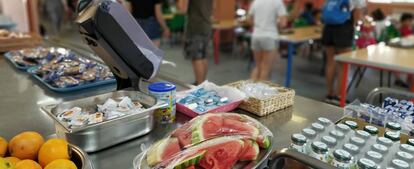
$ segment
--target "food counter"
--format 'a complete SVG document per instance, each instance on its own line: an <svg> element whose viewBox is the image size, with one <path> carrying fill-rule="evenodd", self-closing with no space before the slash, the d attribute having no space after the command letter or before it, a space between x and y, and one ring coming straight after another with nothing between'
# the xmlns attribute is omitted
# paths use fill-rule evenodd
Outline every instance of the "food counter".
<svg viewBox="0 0 414 169"><path fill-rule="evenodd" d="M3 109L0 114L1 124L0 122L1 135L8 139L20 132L27 130L36 131L46 136L52 135L55 133L52 119L40 110L39 106L41 105L76 99L106 93L115 90L116 86L112 85L88 89L76 92L64 94L60 94L48 90L42 85L27 74L16 69L1 56L0 62L1 80L4 82L0 84L2 89L1 96L3 100L0 105ZM343 114L341 108L333 106L296 95L294 106L264 117L259 117L254 115L248 114L257 119L269 128L275 136L273 142L276 149L288 147L290 140L290 135L308 126L319 117L323 116L333 121L339 121ZM132 168L132 162L134 157L141 152L141 144L148 146L164 136L179 125L191 119L177 112L177 124L165 125L156 125L153 131L144 136L89 155L92 161L97 169L109 169L118 168L127 169ZM176 82L179 91L185 89L189 86L182 83ZM157 80L172 80L159 75ZM245 112L238 110L241 114Z"/></svg>

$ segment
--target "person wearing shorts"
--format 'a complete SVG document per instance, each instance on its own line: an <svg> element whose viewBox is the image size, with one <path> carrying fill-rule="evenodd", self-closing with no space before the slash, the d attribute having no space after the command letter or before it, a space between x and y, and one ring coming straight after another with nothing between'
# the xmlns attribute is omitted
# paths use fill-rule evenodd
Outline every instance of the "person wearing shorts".
<svg viewBox="0 0 414 169"><path fill-rule="evenodd" d="M342 24L337 25L333 25L325 24L323 29L322 36L322 45L324 45L326 53L326 67L325 71L328 94L325 101L329 103L335 104L339 105L340 85L341 85L340 81L343 75L342 70L342 65L335 62L334 56L339 54L351 51L354 39L354 32L355 30L354 25L354 15L349 20ZM362 16L355 16L358 19L362 18L363 10L366 6L365 0L349 0L349 10L354 14L356 9L360 10L359 14ZM335 73L338 73L338 79L337 77L336 92L334 87ZM335 70L338 66L338 71Z"/></svg>
<svg viewBox="0 0 414 169"><path fill-rule="evenodd" d="M130 5L129 4L132 14L139 24L148 37L148 38L152 40L153 44L159 47L161 42L160 40L162 36L166 37L170 37L170 31L163 17L161 9L162 7L162 0L128 0Z"/></svg>
<svg viewBox="0 0 414 169"><path fill-rule="evenodd" d="M277 48L278 50L278 29L277 27L278 23L281 27L285 27L287 23L287 13L284 5L282 0L257 0L253 1L249 11L248 23L253 23L253 30L251 47L253 51L255 63L255 66L251 74L251 80L268 80L270 77L273 63L275 59L278 55Z"/></svg>
<svg viewBox="0 0 414 169"><path fill-rule="evenodd" d="M185 29L185 35L184 54L186 59L192 60L192 64L195 77L195 85L200 84L206 80L208 69L207 50L212 30L212 25L211 20L214 0L178 0L177 6L180 12L187 14L187 21Z"/></svg>

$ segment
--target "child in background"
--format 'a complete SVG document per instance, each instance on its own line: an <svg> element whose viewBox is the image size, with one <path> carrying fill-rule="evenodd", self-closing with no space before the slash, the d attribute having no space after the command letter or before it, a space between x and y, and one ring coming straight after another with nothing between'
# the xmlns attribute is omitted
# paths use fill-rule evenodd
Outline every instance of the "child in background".
<svg viewBox="0 0 414 169"><path fill-rule="evenodd" d="M267 80L270 78L272 67L274 61L279 55L277 51L278 47L278 40L279 36L278 29L278 24L281 28L286 27L287 21L287 13L284 5L281 0L254 0L251 5L250 10L248 16L248 22L253 24L253 31L252 38L251 47L253 51L255 62L255 67L251 74L251 79L256 80Z"/></svg>
<svg viewBox="0 0 414 169"><path fill-rule="evenodd" d="M401 24L400 31L402 37L404 37L409 36L413 34L413 15L409 13L403 13L400 19Z"/></svg>
<svg viewBox="0 0 414 169"><path fill-rule="evenodd" d="M361 35L359 37L356 41L356 45L359 49L364 48L365 48L370 45L376 44L376 40L374 34L374 27L371 26L370 23L366 23L360 26L361 29L360 30Z"/></svg>
<svg viewBox="0 0 414 169"><path fill-rule="evenodd" d="M315 21L313 16L312 13L314 9L313 8L313 4L311 2L307 2L305 5L305 7L304 11L301 15L301 17L305 20L308 25L312 25L315 24Z"/></svg>
<svg viewBox="0 0 414 169"><path fill-rule="evenodd" d="M375 38L379 41L381 41L381 36L385 30L387 25L386 24L385 16L383 12L379 8L375 10L371 13L371 15L375 23L375 31L374 29Z"/></svg>

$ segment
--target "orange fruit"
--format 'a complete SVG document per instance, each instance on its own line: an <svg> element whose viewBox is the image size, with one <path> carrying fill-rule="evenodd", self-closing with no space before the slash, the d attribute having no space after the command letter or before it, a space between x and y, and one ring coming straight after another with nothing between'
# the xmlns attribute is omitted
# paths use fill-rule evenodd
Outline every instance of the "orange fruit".
<svg viewBox="0 0 414 169"><path fill-rule="evenodd" d="M42 169L42 167L36 162L32 160L23 160L19 162L14 166L15 168L13 169Z"/></svg>
<svg viewBox="0 0 414 169"><path fill-rule="evenodd" d="M44 141L43 137L38 133L36 132L27 131L19 134L12 138L9 143L9 152L11 156L16 157L22 160L27 159L35 160L37 157L38 152Z"/></svg>
<svg viewBox="0 0 414 169"><path fill-rule="evenodd" d="M42 169L42 165L41 167L36 161L30 160L23 160L19 162L13 167L16 169Z"/></svg>
<svg viewBox="0 0 414 169"><path fill-rule="evenodd" d="M44 168L45 169L77 169L77 167L72 161L65 159L58 159L53 161Z"/></svg>
<svg viewBox="0 0 414 169"><path fill-rule="evenodd" d="M50 139L44 143L40 149L38 156L38 160L41 166L45 167L46 166L53 161L59 159L69 159L69 149L68 144L65 140L61 139Z"/></svg>
<svg viewBox="0 0 414 169"><path fill-rule="evenodd" d="M0 137L0 157L4 157L7 152L8 143L7 143L6 139L5 139L2 137Z"/></svg>
<svg viewBox="0 0 414 169"><path fill-rule="evenodd" d="M6 157L5 159L9 162L15 166L20 160L21 162L21 160L15 157Z"/></svg>
<svg viewBox="0 0 414 169"><path fill-rule="evenodd" d="M14 168L13 164L12 164L4 158L1 158L0 156L0 169L14 169Z"/></svg>

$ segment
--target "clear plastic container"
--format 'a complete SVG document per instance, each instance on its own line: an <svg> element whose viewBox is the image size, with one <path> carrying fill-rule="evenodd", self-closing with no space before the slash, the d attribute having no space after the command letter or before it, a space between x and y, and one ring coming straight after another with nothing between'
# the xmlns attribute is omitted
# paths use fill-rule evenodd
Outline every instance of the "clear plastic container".
<svg viewBox="0 0 414 169"><path fill-rule="evenodd" d="M345 150L341 149L338 149L333 152L333 157L334 157L331 163L331 165L339 169L350 169L352 166L352 157L350 153Z"/></svg>
<svg viewBox="0 0 414 169"><path fill-rule="evenodd" d="M386 146L388 148L389 148L393 145L393 141L388 138L384 137L378 137L376 141L376 143Z"/></svg>
<svg viewBox="0 0 414 169"><path fill-rule="evenodd" d="M407 141L407 145L408 144L412 146L414 146L414 139L408 139Z"/></svg>
<svg viewBox="0 0 414 169"><path fill-rule="evenodd" d="M348 120L349 121L345 121L344 124L348 126L352 129L357 129L358 128L358 124L354 121Z"/></svg>
<svg viewBox="0 0 414 169"><path fill-rule="evenodd" d="M326 127L330 126L332 123L329 119L323 117L319 117L317 120L319 124L321 124Z"/></svg>
<svg viewBox="0 0 414 169"><path fill-rule="evenodd" d="M383 159L383 155L380 153L373 151L368 151L366 154L365 158L366 156L366 158L371 160L377 163L377 164L381 163Z"/></svg>
<svg viewBox="0 0 414 169"><path fill-rule="evenodd" d="M398 123L393 122L390 122L386 123L386 131L389 131L396 132L399 136L402 128L400 124Z"/></svg>
<svg viewBox="0 0 414 169"><path fill-rule="evenodd" d="M356 136L361 138L365 140L369 139L371 135L367 132L362 130L357 130L355 133Z"/></svg>
<svg viewBox="0 0 414 169"><path fill-rule="evenodd" d="M331 149L335 147L337 143L337 140L334 138L330 136L323 136L321 140L321 141L327 145L329 149Z"/></svg>
<svg viewBox="0 0 414 169"><path fill-rule="evenodd" d="M325 128L322 124L318 123L312 123L311 126L313 130L314 130L319 134L324 132Z"/></svg>
<svg viewBox="0 0 414 169"><path fill-rule="evenodd" d="M340 131L344 133L344 134L348 134L349 132L350 130L351 132L351 128L347 125L340 123L338 124L336 124L335 128Z"/></svg>
<svg viewBox="0 0 414 169"><path fill-rule="evenodd" d="M353 156L357 155L359 153L359 149L358 146L355 145L350 143L347 143L343 145L343 149L347 151Z"/></svg>
<svg viewBox="0 0 414 169"><path fill-rule="evenodd" d="M374 162L371 160L364 158L362 158L358 160L357 164L357 168L360 169L378 169L378 165Z"/></svg>
<svg viewBox="0 0 414 169"><path fill-rule="evenodd" d="M400 140L400 134L397 132L391 131L387 131L386 133L385 131L384 137L385 137L393 141L394 142L399 142Z"/></svg>
<svg viewBox="0 0 414 169"><path fill-rule="evenodd" d="M396 169L410 169L410 165L406 162L402 160L397 159L393 159L390 164L390 167L394 167Z"/></svg>
<svg viewBox="0 0 414 169"><path fill-rule="evenodd" d="M328 147L325 143L318 141L316 141L311 144L312 151L308 154L312 157L324 162L328 162Z"/></svg>
<svg viewBox="0 0 414 169"><path fill-rule="evenodd" d="M351 137L350 139L350 143L351 143L359 147L360 148L364 147L366 142L365 141L364 139L357 137Z"/></svg>
<svg viewBox="0 0 414 169"><path fill-rule="evenodd" d="M302 130L302 134L309 140L307 141L314 140L316 138L317 134L315 130L308 128L306 128Z"/></svg>
<svg viewBox="0 0 414 169"><path fill-rule="evenodd" d="M307 139L304 135L296 133L291 136L291 139L292 143L290 145L289 149L296 150L294 151L300 152L306 154L307 152L306 147Z"/></svg>
<svg viewBox="0 0 414 169"><path fill-rule="evenodd" d="M378 135L379 131L377 127L369 125L365 126L363 130L367 132L373 136L374 136Z"/></svg>
<svg viewBox="0 0 414 169"><path fill-rule="evenodd" d="M412 146L408 144L401 144L399 148L400 151L408 152L409 153L414 154L414 146Z"/></svg>
<svg viewBox="0 0 414 169"><path fill-rule="evenodd" d="M372 145L372 150L373 150L382 154L385 155L388 153L388 148L386 146L379 144L376 144Z"/></svg>
<svg viewBox="0 0 414 169"><path fill-rule="evenodd" d="M400 151L398 151L395 156L397 156L395 157L406 162L413 162L414 158L414 157L413 155L406 152Z"/></svg>

